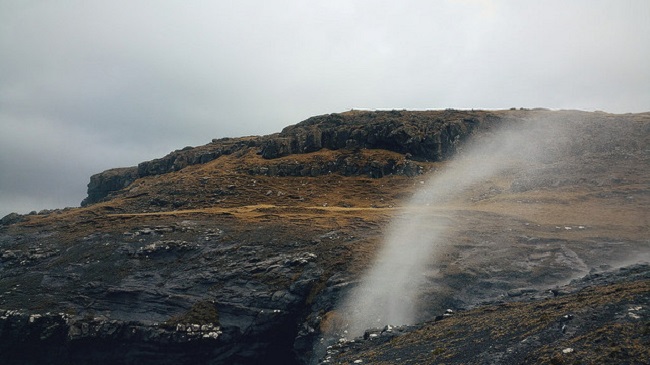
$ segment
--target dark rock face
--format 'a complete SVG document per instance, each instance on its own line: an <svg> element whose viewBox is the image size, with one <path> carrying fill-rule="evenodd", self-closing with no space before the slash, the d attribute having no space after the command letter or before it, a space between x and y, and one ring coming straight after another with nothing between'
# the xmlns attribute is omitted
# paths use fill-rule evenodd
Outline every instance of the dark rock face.
<svg viewBox="0 0 650 365"><path fill-rule="evenodd" d="M335 173L345 176L366 176L374 178L379 178L389 175L396 175L415 176L424 172L424 167L416 162L407 160L399 161L392 159L381 161L376 159L368 161L360 158L354 155L348 156L341 156L335 159L327 161L316 161L305 163L296 161L282 162L265 166L254 166L248 169L248 173L252 175L277 176L309 176L313 177Z"/></svg>
<svg viewBox="0 0 650 365"><path fill-rule="evenodd" d="M194 148L188 147L170 153L164 157L141 163L137 166L125 168L111 169L91 176L87 191L88 195L80 205L84 206L102 201L113 192L118 191L128 186L138 178L178 171L187 166L206 163L216 159L221 156L230 154L247 148L256 143L252 141L225 138L225 139L214 140L210 144Z"/></svg>
<svg viewBox="0 0 650 365"><path fill-rule="evenodd" d="M316 264L317 256L306 249L311 243L286 242L269 247L262 244L273 227L256 228L264 232L238 233L227 227L217 228L208 222L181 221L153 226L128 226L124 232L115 230L78 237L62 237L55 233L27 234L24 238L0 232L0 245L3 249L0 266L3 275L0 308L22 308L18 310L0 309L0 355L3 364L45 363L50 364L88 363L99 364L132 363L182 364L257 364L265 358L285 364L296 363L292 349L302 312L314 284L322 274L322 269ZM282 231L273 234L278 240L283 238ZM60 249L69 243L69 249Z"/></svg>
<svg viewBox="0 0 650 365"><path fill-rule="evenodd" d="M23 216L17 213L10 213L2 218L1 220L0 218L0 226L3 225L8 225L13 224L19 222L23 220Z"/></svg>
<svg viewBox="0 0 650 365"><path fill-rule="evenodd" d="M196 363L205 363L207 359L218 358L223 352L223 344L233 337L232 331L211 325L195 326L186 330L184 325L168 329L140 323L111 320L104 318L77 318L64 314L31 315L14 311L0 311L0 353L5 364L52 364L131 363L146 362L187 364ZM93 349L92 355L88 351L89 347Z"/></svg>
<svg viewBox="0 0 650 365"><path fill-rule="evenodd" d="M134 167L127 168L121 168L111 169L95 175L91 176L88 186L88 196L82 201L81 205L84 206L100 201L112 192L125 188L139 177L138 170Z"/></svg>
<svg viewBox="0 0 650 365"><path fill-rule="evenodd" d="M293 154L314 152L324 148L335 150L346 148L351 149L357 148L382 149L411 155L416 159L438 161L446 158L452 154L457 143L466 137L481 121L478 116L462 115L445 115L440 112L421 112L387 111L385 112L356 112L318 116L286 128L275 138L269 138L261 143L261 153L264 158L275 158Z"/></svg>
<svg viewBox="0 0 650 365"><path fill-rule="evenodd" d="M214 160L223 155L228 155L255 145L255 141L242 140L226 138L226 139L213 140L211 144L195 148L189 147L175 151L162 158L140 163L137 167L137 173L139 177L164 174L169 172L178 171L187 166L206 163L210 161Z"/></svg>
<svg viewBox="0 0 650 365"><path fill-rule="evenodd" d="M288 344L277 340L291 337L291 333L284 333L282 323L270 321L259 327L259 333L242 333L238 327L222 327L211 324L179 324L171 328L134 321L120 321L103 318L77 318L64 314L31 315L14 311L0 310L0 352L4 364L94 364L136 363L157 364L258 364L260 354L284 364L294 364L290 352L278 353L279 349L286 351Z"/></svg>
<svg viewBox="0 0 650 365"><path fill-rule="evenodd" d="M405 111L380 111L376 112L351 112L313 117L295 125L285 128L281 133L259 137L217 139L207 145L194 148L190 147L175 151L162 158L140 163L137 167L109 170L92 176L88 188L88 197L82 202L83 206L101 201L111 193L124 188L140 177L158 175L180 170L187 166L206 163L225 155L244 153L253 148L265 159L274 159L290 155L316 152L323 149L338 150L381 149L407 155L415 161L441 161L452 155L461 142L482 124L490 125L499 121L497 117L484 113L453 111L410 112ZM415 163L399 164L395 162L369 162L362 166L340 159L321 165L297 166L281 165L268 169L253 169L248 173L272 176L316 176L332 173L340 173L346 176L355 175L367 175L373 177L380 177L390 174L401 174L412 176L421 172Z"/></svg>

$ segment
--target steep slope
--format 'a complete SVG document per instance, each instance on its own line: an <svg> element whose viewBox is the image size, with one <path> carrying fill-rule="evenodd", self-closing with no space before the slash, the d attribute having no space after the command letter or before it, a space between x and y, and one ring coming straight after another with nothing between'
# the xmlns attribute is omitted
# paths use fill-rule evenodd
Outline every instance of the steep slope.
<svg viewBox="0 0 650 365"><path fill-rule="evenodd" d="M423 215L451 221L446 254L431 261L423 294L422 321L431 320L447 308L460 309L543 291L594 271L602 272L649 258L648 237L650 114L615 115L569 111L519 111L353 112L315 117L270 136L215 140L208 145L181 150L132 168L110 170L92 177L84 207L28 216L13 216L0 227L0 355L8 363L215 363L220 364L307 363L327 354L320 340L341 335L346 325L337 323L337 303L371 263L390 221L401 214L405 201L421 187L425 179L442 171L449 155L462 154L467 142L484 138L502 125L515 125L532 118L565 122L578 131L577 139L559 160L542 161L524 171L513 168L485 181L443 205L421 210ZM616 284L645 298L647 276L632 284ZM500 315L530 321L506 305ZM404 335L398 340L417 345L416 335ZM641 353L629 352L626 359L638 359ZM491 322L479 316L477 320L489 327ZM534 299L544 302L552 299L541 295ZM470 360L450 357L450 363ZM647 341L649 334L642 332L640 341ZM641 310L639 321L649 320Z"/></svg>

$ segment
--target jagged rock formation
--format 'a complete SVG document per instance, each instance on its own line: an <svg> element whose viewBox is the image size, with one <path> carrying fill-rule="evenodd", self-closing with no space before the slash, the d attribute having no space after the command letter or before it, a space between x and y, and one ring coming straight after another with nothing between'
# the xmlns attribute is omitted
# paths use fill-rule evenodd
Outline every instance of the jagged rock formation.
<svg viewBox="0 0 650 365"><path fill-rule="evenodd" d="M353 112L313 117L293 126L287 127L275 137L266 139L261 144L261 153L264 158L276 158L292 154L314 152L324 148L335 150L344 148L349 149L361 148L376 149L383 149L411 155L416 159L439 161L451 155L457 142L466 137L479 124L486 119L497 119L494 116L447 111L443 112L412 112L395 110L383 112Z"/></svg>
<svg viewBox="0 0 650 365"><path fill-rule="evenodd" d="M482 125L492 125L499 121L498 117L489 113L475 113L459 111L441 111L419 112L400 111L351 112L318 116L286 128L281 133L259 137L214 139L210 144L194 148L190 147L175 151L162 158L141 163L136 167L109 170L92 176L88 188L88 197L82 202L83 206L101 201L111 193L125 188L137 178L178 171L188 166L207 163L225 155L236 153L245 154L248 149L255 149L263 158L271 160L295 154L306 154L324 149L339 150L380 149L400 153L416 161L441 161L453 154L458 144L470 135L473 130ZM380 177L390 174L402 174L411 176L422 172L422 167L415 162L398 163L394 161L373 160L361 165L343 157L337 159L309 164L280 164L249 169L248 173L272 176L317 176L330 173L340 173L344 175L367 175L373 177Z"/></svg>
<svg viewBox="0 0 650 365"><path fill-rule="evenodd" d="M111 192L120 190L128 186L140 176L136 167L131 167L129 168L117 168L108 170L90 177L90 181L88 185L88 195L81 203L82 206L99 201L109 195Z"/></svg>
<svg viewBox="0 0 650 365"><path fill-rule="evenodd" d="M275 228L274 237L282 241L274 247L265 244L269 227L246 232L234 222L224 222L220 229L207 221L172 221L154 226L125 226L115 222L98 229L104 233L89 233L81 238L73 232L70 238L60 237L55 231L41 236L39 240L24 243L2 234L2 261L3 287L14 278L22 284L12 284L1 298L0 308L22 308L0 310L0 356L5 364L30 362L56 364L89 363L87 347L93 347L92 362L101 364L122 363L194 364L203 363L255 364L262 354L290 365L293 361L291 349L301 311L322 271L315 263L317 256L308 251L305 244L293 248L286 234ZM61 251L60 244L72 244L69 250ZM29 298L29 302L17 304L21 296ZM40 294L35 292L34 283L44 289ZM54 265L45 272L43 265Z"/></svg>
<svg viewBox="0 0 650 365"><path fill-rule="evenodd" d="M237 139L226 138L222 139L213 140L211 144L196 148L188 147L173 152L162 158L140 163L137 167L137 173L139 177L158 175L180 170L185 167L191 165L202 164L214 160L223 155L228 155L246 148L255 146L256 142L254 139L247 139L245 138Z"/></svg>

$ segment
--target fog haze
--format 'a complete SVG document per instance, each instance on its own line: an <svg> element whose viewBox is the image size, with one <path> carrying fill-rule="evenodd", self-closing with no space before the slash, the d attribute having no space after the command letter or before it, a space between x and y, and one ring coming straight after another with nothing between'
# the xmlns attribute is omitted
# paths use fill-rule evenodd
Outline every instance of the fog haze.
<svg viewBox="0 0 650 365"><path fill-rule="evenodd" d="M446 236L450 224L448 215L455 213L444 211L444 207L474 185L484 184L490 179L499 176L502 172L516 168L521 173L532 174L540 162L557 160L576 137L567 123L543 119L527 119L511 125L504 125L487 137L463 147L462 153L457 154L448 165L430 175L387 229L382 245L374 262L361 278L357 286L349 292L337 309L340 313L350 339L363 335L367 328L381 328L387 325L400 325L417 323L422 290L427 269L441 257L451 241Z"/></svg>
<svg viewBox="0 0 650 365"><path fill-rule="evenodd" d="M475 0L437 1L338 1L316 2L286 1L181 1L59 1L53 2L0 0L0 214L78 205L84 197L89 176L108 168L134 165L188 145L202 145L217 137L269 134L314 115L358 108L491 108L532 107L567 108L618 113L650 111L650 1L548 1L540 2Z"/></svg>

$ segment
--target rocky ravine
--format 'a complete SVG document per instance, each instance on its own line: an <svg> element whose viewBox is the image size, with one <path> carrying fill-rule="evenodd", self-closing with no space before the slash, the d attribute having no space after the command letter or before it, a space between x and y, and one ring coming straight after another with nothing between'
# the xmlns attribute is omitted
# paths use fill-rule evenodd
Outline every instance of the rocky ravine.
<svg viewBox="0 0 650 365"><path fill-rule="evenodd" d="M646 114L620 116L598 113L531 111L466 112L462 111L402 112L354 112L310 118L275 135L214 141L206 146L184 149L133 168L110 170L92 177L84 207L22 216L13 214L3 219L0 228L0 356L5 364L45 363L276 364L308 363L330 355L330 362L380 361L393 364L411 353L413 363L422 363L420 355L448 363L561 362L549 344L564 346L579 337L547 337L556 317L572 314L581 321L591 318L587 308L564 310L581 294L597 313L620 313L633 326L619 332L620 324L604 314L568 333L591 341L574 351L602 351L612 343L584 337L580 331L598 327L602 337L625 336L612 361L638 363L648 354L640 346L647 343L647 268L618 272L617 267L648 258L649 155L650 117ZM475 309L444 320L403 330L404 336L361 342L358 349L346 342L329 355L319 345L322 338L335 338L344 328L337 323L336 305L370 263L389 222L423 181L425 172L435 174L450 154L462 152L464 141L482 137L499 125L540 117L566 121L582 129L582 141L561 160L539 163L535 177L513 169L474 188L456 201L426 214L451 220L453 228L447 236L449 250L426 273L430 285L423 295L422 321L432 320L446 310ZM498 339L493 339L498 318L505 318L525 328L534 345L516 345L526 338L502 328ZM592 268L601 274L587 277L582 286L562 287L572 278L585 276ZM515 298L531 304L523 310L516 304L489 306ZM585 358L584 363L602 363L603 357ZM633 304L637 318L625 317ZM595 288L584 295L576 291L587 286ZM454 345L437 346L442 339ZM551 288L562 295L548 294ZM507 353L515 347L517 356ZM479 313L499 313L490 317Z"/></svg>

